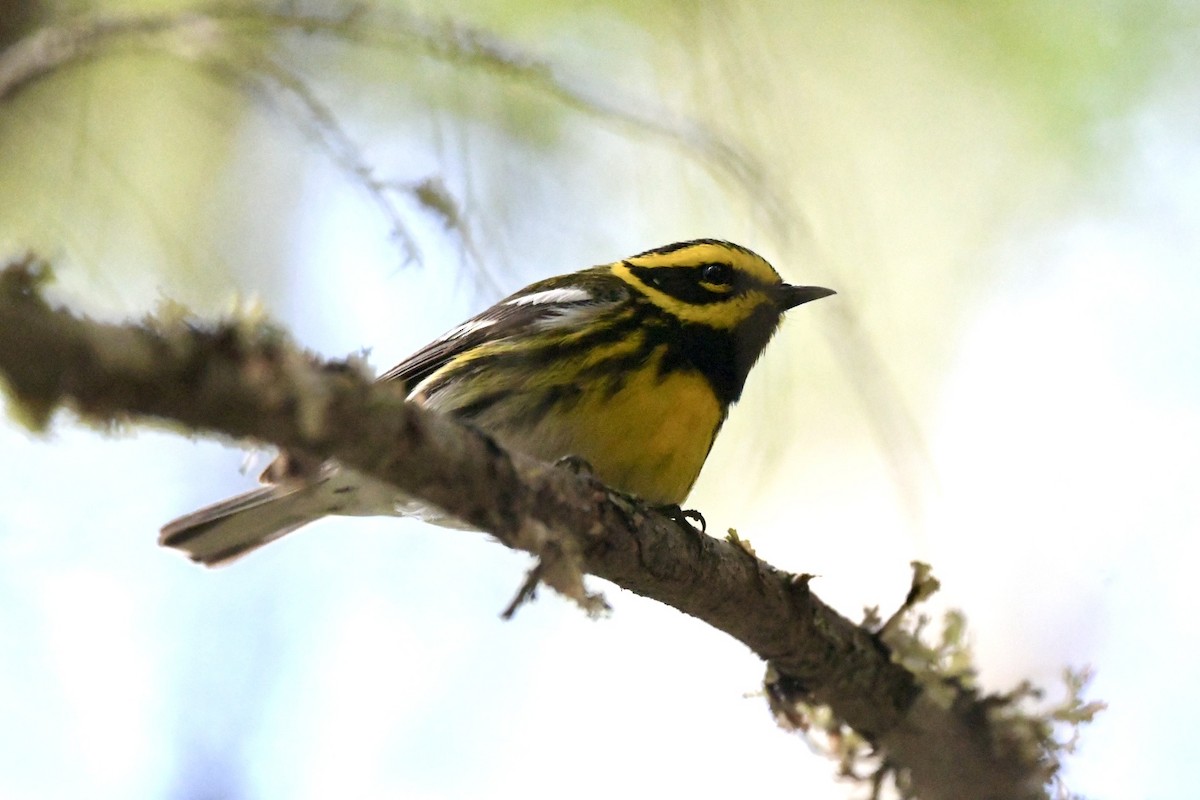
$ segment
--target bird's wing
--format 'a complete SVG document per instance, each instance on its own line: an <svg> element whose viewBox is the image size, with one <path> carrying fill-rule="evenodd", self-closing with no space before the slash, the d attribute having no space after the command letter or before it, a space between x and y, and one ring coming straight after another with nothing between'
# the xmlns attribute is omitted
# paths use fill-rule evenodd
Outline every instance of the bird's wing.
<svg viewBox="0 0 1200 800"><path fill-rule="evenodd" d="M558 283L558 279L549 279L505 299L445 333L380 376L379 381L402 380L411 388L415 386L459 355L486 342L499 340L533 326L553 327L578 325L629 296L622 287L609 285L602 288L584 282L571 284Z"/></svg>

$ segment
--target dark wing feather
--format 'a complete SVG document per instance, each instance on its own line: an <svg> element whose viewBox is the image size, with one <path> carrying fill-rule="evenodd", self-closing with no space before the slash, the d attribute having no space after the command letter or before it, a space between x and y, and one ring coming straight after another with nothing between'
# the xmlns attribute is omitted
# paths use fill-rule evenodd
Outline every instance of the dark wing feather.
<svg viewBox="0 0 1200 800"><path fill-rule="evenodd" d="M500 316L496 312L496 307L492 307L434 340L378 377L379 382L398 380L403 381L411 388L439 369L456 356L489 339L493 329L499 322L476 328L470 326L483 324L485 320Z"/></svg>
<svg viewBox="0 0 1200 800"><path fill-rule="evenodd" d="M569 281L560 276L536 283L496 304L439 337L380 376L379 381L402 380L411 389L459 355L486 342L505 338L540 321L549 321L559 317L570 319L573 311L605 306L627 297L627 290L604 279L598 270L589 270L571 277Z"/></svg>

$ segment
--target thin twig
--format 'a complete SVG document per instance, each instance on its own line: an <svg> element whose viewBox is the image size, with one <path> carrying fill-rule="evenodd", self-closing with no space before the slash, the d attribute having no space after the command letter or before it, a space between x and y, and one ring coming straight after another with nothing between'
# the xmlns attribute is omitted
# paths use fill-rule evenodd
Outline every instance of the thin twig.
<svg viewBox="0 0 1200 800"><path fill-rule="evenodd" d="M543 568L542 563L539 559L527 573L526 577L514 598L501 614L501 618L507 621L513 617L518 608L536 597L536 589L540 582Z"/></svg>

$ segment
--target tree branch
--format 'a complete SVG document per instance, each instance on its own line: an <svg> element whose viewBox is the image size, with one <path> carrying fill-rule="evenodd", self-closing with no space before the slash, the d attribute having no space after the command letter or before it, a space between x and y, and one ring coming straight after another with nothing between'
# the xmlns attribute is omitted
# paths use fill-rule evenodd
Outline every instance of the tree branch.
<svg viewBox="0 0 1200 800"><path fill-rule="evenodd" d="M0 373L14 402L9 407L31 427L42 428L60 406L93 420L168 421L179 429L269 442L322 458L332 458L427 501L540 560L535 577L596 611L603 602L583 589L584 571L681 610L738 639L769 663L780 678L771 685L773 702L822 704L876 747L922 798L1044 798L1049 766L1043 741L1027 742L993 712L1000 703L945 681L934 685L894 663L878 636L835 613L810 591L808 578L781 571L755 557L739 540L723 541L699 533L589 479L501 449L487 436L405 402L402 388L375 382L356 361L323 361L292 346L278 330L240 321L204 329L176 319L117 325L83 319L44 301L41 289L49 270L29 257L0 271Z"/></svg>

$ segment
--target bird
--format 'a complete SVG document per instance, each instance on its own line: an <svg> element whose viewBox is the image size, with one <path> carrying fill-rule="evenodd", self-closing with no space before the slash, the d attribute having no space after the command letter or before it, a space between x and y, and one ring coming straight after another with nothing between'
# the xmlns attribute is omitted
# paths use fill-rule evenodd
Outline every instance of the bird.
<svg viewBox="0 0 1200 800"><path fill-rule="evenodd" d="M382 382L403 381L408 402L448 415L487 434L503 446L551 463L570 459L610 487L654 505L677 506L686 499L733 404L738 401L751 368L761 356L787 310L836 293L824 287L786 284L767 260L745 247L718 239L693 239L648 250L618 261L534 282L443 334L376 379ZM411 515L453 528L466 526L383 483L330 460L322 461L283 451L262 473L263 486L182 516L162 527L159 544L182 551L194 561L211 566L229 563L313 521L329 515Z"/></svg>

